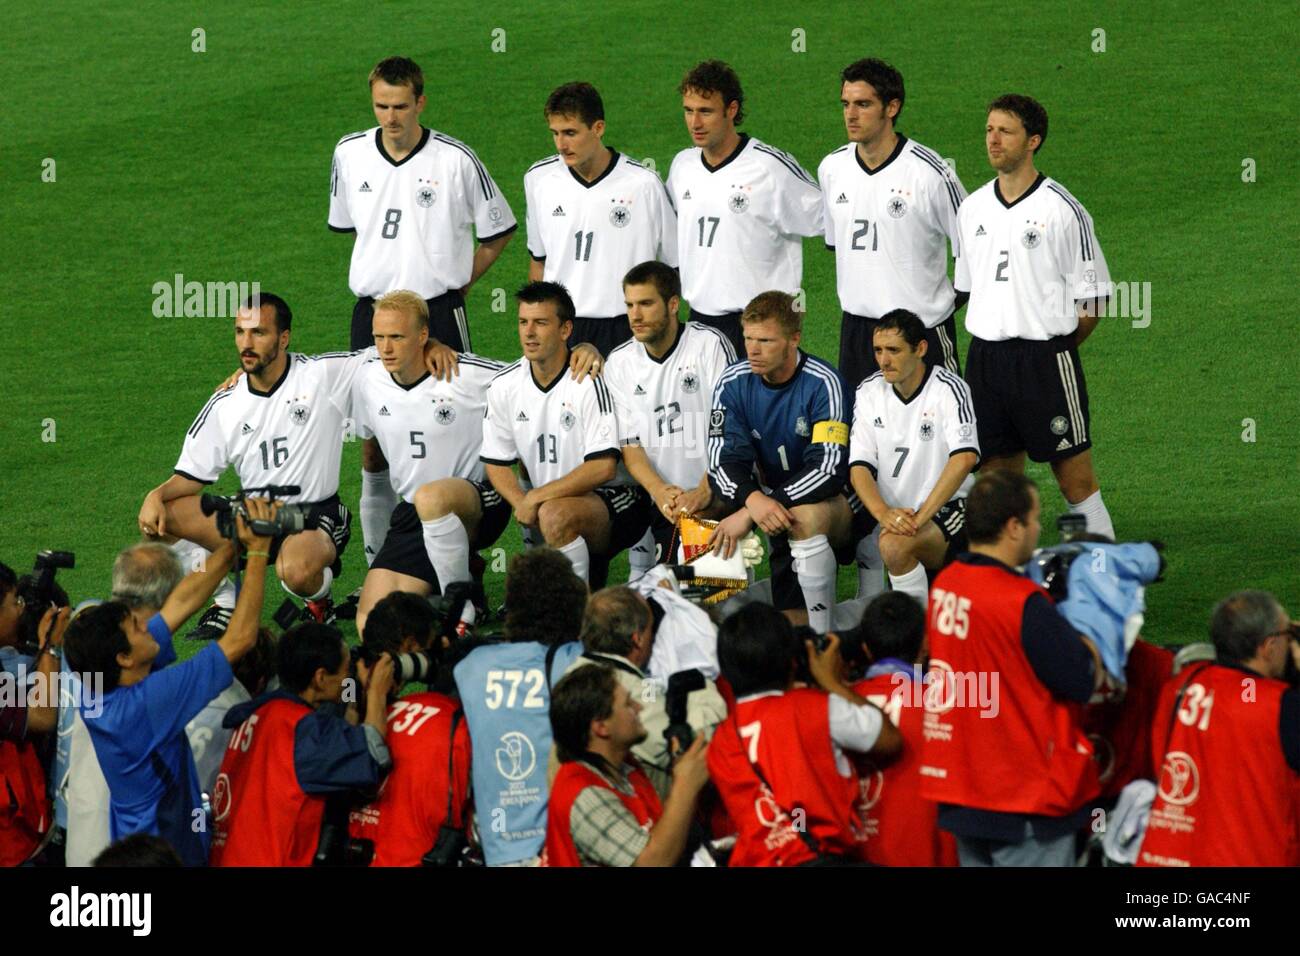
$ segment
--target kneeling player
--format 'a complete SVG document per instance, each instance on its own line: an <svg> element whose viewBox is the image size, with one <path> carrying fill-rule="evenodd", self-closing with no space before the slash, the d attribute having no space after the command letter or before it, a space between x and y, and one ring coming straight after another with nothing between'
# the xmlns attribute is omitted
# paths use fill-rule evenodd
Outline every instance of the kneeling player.
<svg viewBox="0 0 1300 956"><path fill-rule="evenodd" d="M604 382L590 377L580 381L570 374L568 341L574 315L574 304L563 286L548 282L530 282L517 293L522 359L498 374L489 386L481 455L491 484L510 503L521 526L538 528L546 543L567 555L579 577L588 579L593 555L604 561L636 543L649 525L650 509L648 496L619 470L619 431L613 400ZM534 487L526 492L511 466L518 462L526 469Z"/></svg>
<svg viewBox="0 0 1300 956"><path fill-rule="evenodd" d="M980 457L976 423L969 388L963 380L941 366L931 366L924 361L927 349L924 323L913 313L899 309L883 315L873 334L873 346L880 371L864 380L857 389L850 449L850 479L854 490L871 517L869 531L880 526L879 548L894 589L910 594L924 606L928 595L927 570L939 570L954 540L964 541L965 497Z"/></svg>
<svg viewBox="0 0 1300 956"><path fill-rule="evenodd" d="M366 577L357 609L357 629L363 632L369 611L381 598L396 590L426 596L455 582L471 583L470 552L494 544L509 520L510 507L487 482L479 456L488 383L504 366L500 363L463 352L458 357L459 374L448 382L434 377L425 369L424 350L429 337L429 313L425 300L412 291L393 291L376 301L372 320L374 339L381 361L368 364L354 382L353 405L358 435L376 438L388 464L392 483L403 501L393 511L388 531ZM476 611L467 606L461 620L471 625ZM474 604L486 605L479 585Z"/></svg>
<svg viewBox="0 0 1300 956"><path fill-rule="evenodd" d="M845 494L849 434L841 378L834 367L801 351L801 317L790 294L774 291L760 294L746 306L741 318L748 360L728 366L715 387L709 433L711 484L730 507L738 509L717 526L712 544L725 558L756 523L771 536L774 604L801 623L799 591L807 610L807 623L821 633L829 629L836 595L837 551L844 552L852 543L852 514Z"/></svg>
<svg viewBox="0 0 1300 956"><path fill-rule="evenodd" d="M308 356L288 352L292 315L281 297L263 293L240 306L234 328L244 379L217 392L202 409L188 431L173 476L146 496L137 521L148 538L182 539L213 551L222 544L215 518L201 513L199 493L233 464L243 487L298 486L301 492L281 499L302 506L306 512L304 531L273 540L269 556L286 591L303 598L318 621L331 617L330 587L350 535L350 513L337 496L342 443L353 378L362 365L375 354L371 351ZM218 638L228 624L234 603L232 592L226 608L219 602L205 614L195 635Z"/></svg>

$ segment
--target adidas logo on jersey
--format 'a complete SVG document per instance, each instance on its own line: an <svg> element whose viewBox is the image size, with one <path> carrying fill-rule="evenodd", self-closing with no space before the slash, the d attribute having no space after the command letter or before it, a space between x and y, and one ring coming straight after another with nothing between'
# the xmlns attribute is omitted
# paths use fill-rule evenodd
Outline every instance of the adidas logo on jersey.
<svg viewBox="0 0 1300 956"><path fill-rule="evenodd" d="M874 427L883 428L884 426L882 419L880 417L876 417L873 422Z"/></svg>
<svg viewBox="0 0 1300 956"><path fill-rule="evenodd" d="M518 414L516 421L521 422L527 422L529 421L528 417L525 412L521 410Z"/></svg>
<svg viewBox="0 0 1300 956"><path fill-rule="evenodd" d="M253 431L252 427L249 424L245 423L241 430L241 434L251 434Z"/></svg>
<svg viewBox="0 0 1300 956"><path fill-rule="evenodd" d="M687 200L691 199L691 194L688 189L682 197L683 200Z"/></svg>
<svg viewBox="0 0 1300 956"><path fill-rule="evenodd" d="M848 202L846 194L842 192L839 196L836 201L837 204L843 204Z"/></svg>
<svg viewBox="0 0 1300 956"><path fill-rule="evenodd" d="M636 384L634 391L634 395L645 395L646 393L642 386L640 384Z"/></svg>
<svg viewBox="0 0 1300 956"><path fill-rule="evenodd" d="M979 225L975 234L977 237L986 235L986 231L982 225Z"/></svg>
<svg viewBox="0 0 1300 956"><path fill-rule="evenodd" d="M567 215L563 209L562 205L556 207L552 214L554 218L555 217L563 217Z"/></svg>
<svg viewBox="0 0 1300 956"><path fill-rule="evenodd" d="M368 193L372 192L371 188L367 182L364 180L359 190L360 193Z"/></svg>
<svg viewBox="0 0 1300 956"><path fill-rule="evenodd" d="M381 416L390 416L390 413L386 406L382 406L378 413Z"/></svg>

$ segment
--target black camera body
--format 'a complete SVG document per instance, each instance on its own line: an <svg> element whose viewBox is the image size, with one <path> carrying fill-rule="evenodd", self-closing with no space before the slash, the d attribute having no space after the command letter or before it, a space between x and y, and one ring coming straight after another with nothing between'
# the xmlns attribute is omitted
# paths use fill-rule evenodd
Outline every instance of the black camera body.
<svg viewBox="0 0 1300 956"><path fill-rule="evenodd" d="M38 652L41 645L39 622L49 607L67 605L67 596L55 582L55 577L59 569L75 567L75 554L69 551L44 550L37 554L31 575L24 575L17 583L17 594L24 600L24 608L19 624L19 637L15 647L19 653L30 656Z"/></svg>
<svg viewBox="0 0 1300 956"><path fill-rule="evenodd" d="M669 677L666 700L666 710L669 723L663 732L671 755L673 751L672 744L675 740L678 744L677 754L683 753L692 745L694 733L687 720L687 705L689 696L693 691L705 689L706 683L703 673L697 669L676 672Z"/></svg>
<svg viewBox="0 0 1300 956"><path fill-rule="evenodd" d="M282 503L274 517L269 519L250 519L246 505L246 498L264 496L273 500L301 493L299 486L280 486L270 485L259 488L246 488L234 495L226 496L206 493L200 496L200 509L205 516L215 516L218 534L229 540L237 540L237 516L242 516L253 532L261 536L276 538L304 531L307 514L301 505Z"/></svg>

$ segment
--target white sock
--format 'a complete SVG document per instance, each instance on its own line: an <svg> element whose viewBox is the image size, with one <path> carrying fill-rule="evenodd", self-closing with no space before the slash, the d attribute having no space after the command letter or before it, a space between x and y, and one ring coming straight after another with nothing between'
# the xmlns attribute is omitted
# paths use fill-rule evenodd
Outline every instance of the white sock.
<svg viewBox="0 0 1300 956"><path fill-rule="evenodd" d="M1102 499L1101 491L1099 490L1079 503L1067 503L1070 511L1086 516L1088 532L1108 536L1111 540L1115 540L1115 531L1108 511Z"/></svg>
<svg viewBox="0 0 1300 956"><path fill-rule="evenodd" d="M200 545L185 539L179 539L169 546L180 563L183 573L187 575L204 569L207 557L212 553Z"/></svg>
<svg viewBox="0 0 1300 956"><path fill-rule="evenodd" d="M630 584L638 580L655 565L655 556L656 544L652 531L647 529L639 542L628 551L629 567L628 583Z"/></svg>
<svg viewBox="0 0 1300 956"><path fill-rule="evenodd" d="M329 596L331 587L333 580L333 573L331 568L327 567L323 571L323 579L321 587L314 594L307 596L299 594L291 589L281 580L281 586L288 593L305 601L315 601Z"/></svg>
<svg viewBox="0 0 1300 956"><path fill-rule="evenodd" d="M807 607L810 627L819 633L824 633L829 629L835 600L837 564L834 553L825 534L789 542L793 564Z"/></svg>
<svg viewBox="0 0 1300 956"><path fill-rule="evenodd" d="M889 574L889 580L893 589L908 594L917 600L923 609L927 606L928 596L928 578L925 566L918 562L912 570L900 576Z"/></svg>
<svg viewBox="0 0 1300 956"><path fill-rule="evenodd" d="M364 552L368 567L373 562L384 542L392 513L399 501L391 484L389 471L370 472L363 469L359 510L364 542Z"/></svg>
<svg viewBox="0 0 1300 956"><path fill-rule="evenodd" d="M424 544L430 561L438 578L440 588L445 591L448 585L454 582L467 582L471 580L469 565L469 539L466 529L457 515L453 513L422 522Z"/></svg>
<svg viewBox="0 0 1300 956"><path fill-rule="evenodd" d="M233 610L236 603L237 596L232 578L228 575L222 582L214 593L213 598L214 603L224 608Z"/></svg>
<svg viewBox="0 0 1300 956"><path fill-rule="evenodd" d="M869 601L885 590L884 563L879 550L879 540L880 530L878 526L872 533L859 541L856 550L856 561L858 569L858 586L857 597Z"/></svg>
<svg viewBox="0 0 1300 956"><path fill-rule="evenodd" d="M578 536L574 540L557 549L569 559L573 566L575 574L584 581L588 581L590 558L587 544L583 536Z"/></svg>

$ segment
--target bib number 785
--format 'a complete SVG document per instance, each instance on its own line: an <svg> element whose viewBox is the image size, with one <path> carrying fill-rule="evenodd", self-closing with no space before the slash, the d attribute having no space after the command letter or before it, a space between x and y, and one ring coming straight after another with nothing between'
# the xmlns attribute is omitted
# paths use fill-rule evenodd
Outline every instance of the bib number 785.
<svg viewBox="0 0 1300 956"><path fill-rule="evenodd" d="M939 633L953 636L963 640L967 637L969 628L969 611L972 603L968 597L960 597L943 589L932 588L930 604L932 625Z"/></svg>

